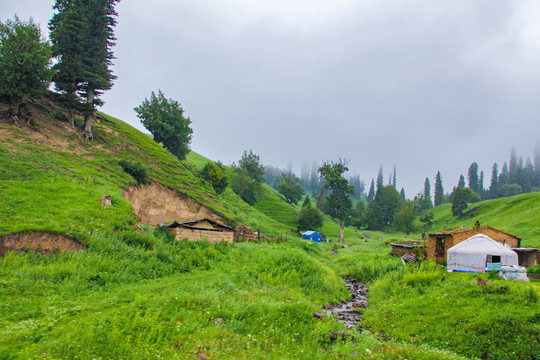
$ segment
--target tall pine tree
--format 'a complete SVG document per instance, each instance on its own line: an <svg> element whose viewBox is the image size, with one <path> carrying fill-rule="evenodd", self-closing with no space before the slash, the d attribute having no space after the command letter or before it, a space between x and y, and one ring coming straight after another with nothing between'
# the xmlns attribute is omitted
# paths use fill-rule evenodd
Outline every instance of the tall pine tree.
<svg viewBox="0 0 540 360"><path fill-rule="evenodd" d="M377 187L383 186L383 171L382 164L379 169L378 175L377 178Z"/></svg>
<svg viewBox="0 0 540 360"><path fill-rule="evenodd" d="M368 203L370 203L374 200L375 196L375 183L373 178L372 180L368 194L367 199Z"/></svg>
<svg viewBox="0 0 540 360"><path fill-rule="evenodd" d="M468 170L468 187L474 192L478 194L480 193L479 186L478 165L475 161L470 166Z"/></svg>
<svg viewBox="0 0 540 360"><path fill-rule="evenodd" d="M80 14L82 11L82 2L79 0L57 0L53 8L57 11L49 22L50 38L52 44L53 56L58 60L53 68L55 72L53 79L57 91L61 94L63 102L69 108L69 125L74 129L74 122L73 118L74 110L83 110L77 92L82 74L82 57L84 53L82 36L83 32L81 31L86 25L83 18Z"/></svg>
<svg viewBox="0 0 540 360"><path fill-rule="evenodd" d="M114 58L111 48L115 45L114 29L117 15L114 7L120 0L57 0L53 8L57 11L50 22L51 37L53 41L54 53L58 60L56 67L59 73L55 78L57 89L74 100L73 90L77 90L85 99L85 121L84 136L88 139L92 139L92 121L95 111L95 106L102 103L97 99L102 92L110 89L115 78L110 67Z"/></svg>
<svg viewBox="0 0 540 360"><path fill-rule="evenodd" d="M499 188L498 171L498 167L496 163L494 163L492 169L491 179L490 186L488 191L488 195L490 199L494 199L498 197L499 195Z"/></svg>
<svg viewBox="0 0 540 360"><path fill-rule="evenodd" d="M444 190L441 176L440 171L438 171L435 178L434 202L434 205L437 206L442 204L444 200Z"/></svg>

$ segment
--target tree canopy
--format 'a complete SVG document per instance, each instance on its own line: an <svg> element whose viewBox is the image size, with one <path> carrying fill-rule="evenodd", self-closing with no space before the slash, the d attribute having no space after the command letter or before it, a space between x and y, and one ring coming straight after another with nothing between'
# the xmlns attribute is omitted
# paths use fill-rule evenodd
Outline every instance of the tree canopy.
<svg viewBox="0 0 540 360"><path fill-rule="evenodd" d="M261 185L264 180L264 168L260 161L260 157L251 151L244 151L238 165L233 163L233 167L235 170L235 175L232 180L231 187L235 193L247 203L252 205L256 202L257 198L261 191Z"/></svg>
<svg viewBox="0 0 540 360"><path fill-rule="evenodd" d="M325 211L331 216L338 219L340 222L340 234L339 241L344 241L344 235L343 237L345 219L350 215L352 204L350 196L355 194L354 187L350 185L347 179L343 177L343 173L347 172L348 170L347 162L341 159L337 162L325 162L318 170L322 177L324 177L325 181L323 188L331 193L326 198Z"/></svg>
<svg viewBox="0 0 540 360"><path fill-rule="evenodd" d="M402 200L400 195L392 185L380 186L377 190L374 201L369 206L367 222L368 229L373 230L383 230L390 226L394 218L394 216L399 210Z"/></svg>
<svg viewBox="0 0 540 360"><path fill-rule="evenodd" d="M302 180L298 178L292 173L288 173L282 172L278 186L278 191L285 197L286 201L290 204L297 204L301 199L305 192L301 185Z"/></svg>
<svg viewBox="0 0 540 360"><path fill-rule="evenodd" d="M134 109L145 128L148 129L153 136L155 141L163 144L163 146L179 159L183 160L189 151L189 145L191 141L193 132L190 126L191 122L189 118L184 117L182 108L179 102L171 99L167 99L160 90L157 96L153 91L149 99L145 99L142 104Z"/></svg>
<svg viewBox="0 0 540 360"><path fill-rule="evenodd" d="M50 22L51 38L53 42L54 53L58 61L55 67L59 72L55 78L57 89L72 96L72 92L75 88L86 100L85 123L84 134L86 138L92 138L92 132L91 127L96 105L101 103L97 98L102 92L111 88L115 78L110 67L114 58L111 48L115 45L114 29L117 15L114 7L120 0L57 0L53 8L57 11Z"/></svg>
<svg viewBox="0 0 540 360"><path fill-rule="evenodd" d="M25 99L33 99L41 96L46 92L53 73L50 68L50 62L51 50L48 42L42 37L40 29L31 19L25 22L15 16L14 20L7 20L0 24L0 94L8 96L11 103L10 114L14 122L18 124L20 104Z"/></svg>

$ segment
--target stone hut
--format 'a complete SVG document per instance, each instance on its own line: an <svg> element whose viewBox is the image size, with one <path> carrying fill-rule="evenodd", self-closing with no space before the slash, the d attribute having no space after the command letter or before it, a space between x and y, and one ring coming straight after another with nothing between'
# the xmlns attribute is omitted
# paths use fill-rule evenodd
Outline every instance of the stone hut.
<svg viewBox="0 0 540 360"><path fill-rule="evenodd" d="M201 219L197 219L180 222L176 221L165 226L167 227L169 232L175 236L176 240L181 240L186 239L192 241L200 241L204 240L212 243L217 242L226 242L233 243L235 239L235 232L234 228L227 226L206 218Z"/></svg>
<svg viewBox="0 0 540 360"><path fill-rule="evenodd" d="M453 246L477 234L483 234L498 242L499 242L512 248L519 248L521 244L521 239L513 235L509 234L488 226L480 227L446 233L437 233L429 234L428 239L428 247L427 254L428 258L438 261L446 261L447 254L447 250Z"/></svg>

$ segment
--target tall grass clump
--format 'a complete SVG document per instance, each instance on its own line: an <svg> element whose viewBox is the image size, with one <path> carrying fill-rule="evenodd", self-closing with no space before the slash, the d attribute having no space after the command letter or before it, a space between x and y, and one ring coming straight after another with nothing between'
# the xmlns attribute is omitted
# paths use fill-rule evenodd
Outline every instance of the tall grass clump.
<svg viewBox="0 0 540 360"><path fill-rule="evenodd" d="M364 323L370 330L384 333L386 338L418 344L424 343L437 348L449 350L464 356L491 359L536 359L539 353L538 313L538 286L521 283L514 283L491 279L488 285L478 286L476 281L479 276L486 279L487 274L448 273L432 262L425 262L420 265L408 265L387 274L374 282L370 287L369 307L364 314L365 319Z"/></svg>

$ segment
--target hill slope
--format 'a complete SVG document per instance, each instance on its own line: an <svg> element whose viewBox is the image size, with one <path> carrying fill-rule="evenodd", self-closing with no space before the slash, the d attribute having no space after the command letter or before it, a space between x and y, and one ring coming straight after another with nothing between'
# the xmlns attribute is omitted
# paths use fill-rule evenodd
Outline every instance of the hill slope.
<svg viewBox="0 0 540 360"><path fill-rule="evenodd" d="M443 204L431 210L433 217L433 224L429 230L433 231L450 230L462 227L472 228L476 219L480 222L482 226L490 226L512 234L522 238L522 247L540 247L540 192L523 194L510 197L469 204L463 215L459 218L452 215L451 210L451 204Z"/></svg>
<svg viewBox="0 0 540 360"><path fill-rule="evenodd" d="M119 160L137 160L148 169L150 180L161 183L182 197L188 197L218 215L224 222L234 225L241 223L260 229L263 233L272 236L280 232L292 233L295 211L279 198L278 194L268 187L264 187L263 200L272 202L272 210L261 206L261 211L246 204L229 189L219 196L208 184L197 177L197 170L208 160L192 152L187 160L181 162L149 137L121 121L105 115L94 126L95 141L88 143L78 136L78 131L68 128L63 112L50 99L36 103L31 110L33 114L33 126L17 128L6 122L0 122L0 196L6 200L0 203L0 235L20 231L38 230L70 235L85 239L91 232L134 225L138 218L122 195L127 188L136 184L133 178L125 172L119 164ZM113 206L105 209L100 206L99 199L106 194L113 196ZM281 223L279 217L271 215L275 209L286 209L286 223ZM269 210L270 216L265 215L264 210ZM0 111L5 112L5 107L0 106ZM81 118L76 121L81 126Z"/></svg>

